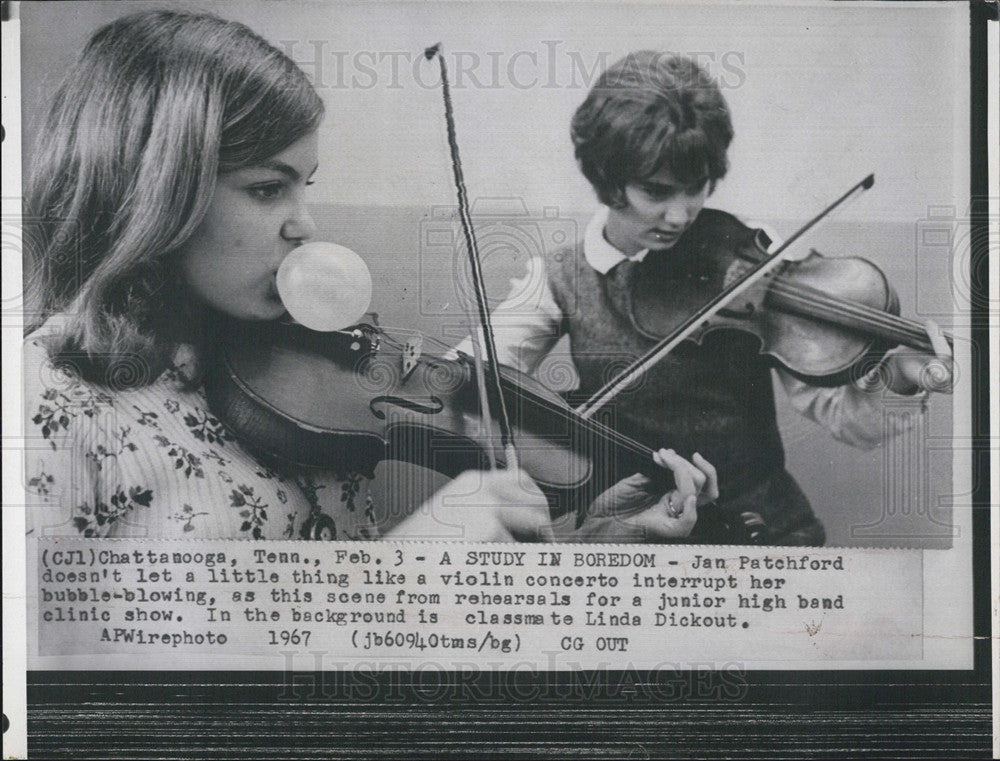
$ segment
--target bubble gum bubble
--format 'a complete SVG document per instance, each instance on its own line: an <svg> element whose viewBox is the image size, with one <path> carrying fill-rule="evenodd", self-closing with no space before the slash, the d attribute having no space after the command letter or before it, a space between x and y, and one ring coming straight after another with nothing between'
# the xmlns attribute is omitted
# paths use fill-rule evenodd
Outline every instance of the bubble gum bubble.
<svg viewBox="0 0 1000 761"><path fill-rule="evenodd" d="M345 247L330 243L317 241L301 245L288 254L279 267L277 274L277 287L282 303L296 321L312 330L325 331L339 330L357 323L369 309L372 293L372 278L367 266L358 254Z"/></svg>

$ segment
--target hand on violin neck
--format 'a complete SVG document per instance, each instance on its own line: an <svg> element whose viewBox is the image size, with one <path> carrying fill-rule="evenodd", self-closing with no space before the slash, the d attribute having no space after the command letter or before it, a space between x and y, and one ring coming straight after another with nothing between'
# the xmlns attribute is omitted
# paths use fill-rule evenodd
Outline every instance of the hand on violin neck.
<svg viewBox="0 0 1000 761"><path fill-rule="evenodd" d="M934 354L921 353L905 347L898 347L887 356L885 364L885 384L888 389L901 395L911 395L921 392L951 393L954 385L954 363L951 349L940 327L933 321L928 320L925 325L928 338L934 350Z"/></svg>
<svg viewBox="0 0 1000 761"><path fill-rule="evenodd" d="M532 479L523 471L516 470L470 471L463 473L442 488L389 533L389 538L447 539L484 542L538 541L549 542L554 540L547 500Z"/></svg>
<svg viewBox="0 0 1000 761"><path fill-rule="evenodd" d="M693 455L691 463L671 450L660 450L654 454L655 463L672 471L677 488L666 493L657 492L653 479L641 474L636 474L619 482L598 497L590 509L580 528L569 534L557 529L557 537L566 541L600 542L629 540L634 541L666 541L682 539L690 534L696 524L698 507L713 502L719 495L716 469L699 454Z"/></svg>

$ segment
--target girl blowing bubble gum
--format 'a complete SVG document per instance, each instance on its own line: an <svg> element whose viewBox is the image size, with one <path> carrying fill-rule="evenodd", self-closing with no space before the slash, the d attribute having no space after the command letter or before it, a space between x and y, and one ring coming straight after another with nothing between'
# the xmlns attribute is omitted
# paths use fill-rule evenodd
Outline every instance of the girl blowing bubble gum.
<svg viewBox="0 0 1000 761"><path fill-rule="evenodd" d="M32 319L24 350L28 435L38 442L26 453L30 533L36 536L289 539L367 539L379 536L368 478L332 463L321 471L266 465L244 450L208 407L203 386L204 369L221 337L220 320L271 321L286 315L276 276L285 257L317 234L306 205L307 189L318 166L317 130L325 109L313 87L293 61L243 25L208 15L157 11L125 16L97 31L59 89L32 156L25 206L26 218L36 221L42 234L26 241L26 302ZM481 541L553 539L545 498L523 472L463 473L390 531L390 536L449 536ZM684 537L692 530L698 504L717 495L713 468L699 457L696 466L672 452L661 451L656 462L673 471L678 489L663 496L645 493L645 483L629 478L604 498L636 508L627 519L591 518L571 538L575 540L632 536ZM473 493L469 504L453 504L460 495Z"/></svg>

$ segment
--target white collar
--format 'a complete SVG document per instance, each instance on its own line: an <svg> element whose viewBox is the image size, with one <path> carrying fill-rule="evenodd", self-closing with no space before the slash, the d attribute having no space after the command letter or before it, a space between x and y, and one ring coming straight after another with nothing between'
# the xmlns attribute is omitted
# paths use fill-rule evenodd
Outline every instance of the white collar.
<svg viewBox="0 0 1000 761"><path fill-rule="evenodd" d="M649 249L644 249L631 256L626 255L606 240L604 233L610 210L607 206L602 205L591 219L586 227L584 239L584 256L589 265L600 274L605 275L614 267L622 261L629 260L641 262L648 253Z"/></svg>

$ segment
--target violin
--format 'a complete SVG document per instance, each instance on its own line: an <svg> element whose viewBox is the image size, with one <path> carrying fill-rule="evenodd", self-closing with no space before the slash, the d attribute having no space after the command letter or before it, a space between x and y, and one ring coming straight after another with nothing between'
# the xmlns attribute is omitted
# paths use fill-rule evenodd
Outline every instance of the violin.
<svg viewBox="0 0 1000 761"><path fill-rule="evenodd" d="M899 317L899 299L880 268L862 257L825 257L813 248L805 259L785 262L773 275L766 277L700 324L687 340L700 344L711 331L726 329L751 333L761 342L760 350L772 363L811 385L838 386L849 382L880 362L886 351L900 344L931 354L933 349L920 323ZM707 208L677 246L683 249L669 257L648 256L638 268L629 294L628 317L638 332L659 341L676 329L680 322L767 257L770 241L765 231L749 228L733 217ZM677 269L678 259L694 260L694 272L684 262L680 278L668 268Z"/></svg>
<svg viewBox="0 0 1000 761"><path fill-rule="evenodd" d="M205 387L210 408L230 429L243 446L263 461L309 468L344 467L373 478L375 466L384 460L397 460L426 467L451 478L469 469L485 469L491 456L502 467L508 463L501 439L486 433L472 359L462 354L455 361L423 353L418 347L423 338L413 331L389 331L378 327L376 315L369 314L369 321L341 331L317 332L287 320L268 323L231 321L221 331L226 338L206 372ZM674 487L671 473L654 463L652 450L598 422L580 418L558 394L516 369L500 366L501 386L517 443L519 466L537 483L549 501L553 518L578 510L621 479L638 472L648 475L664 492ZM705 541L749 541L740 528L702 508L695 536Z"/></svg>
<svg viewBox="0 0 1000 761"><path fill-rule="evenodd" d="M635 330L659 342L575 409L587 419L684 341L700 344L710 332L727 329L750 333L760 341L760 350L772 363L813 386L838 386L860 378L879 365L888 350L901 345L932 355L935 351L922 325L899 316L899 300L880 267L861 257L826 258L813 249L803 260L789 261L783 256L790 245L828 213L858 191L872 187L875 177L870 174L801 228L773 253L767 251L772 241L763 230L750 228L729 214L706 208L666 256L652 251L631 274L624 308ZM954 339L944 335L950 347Z"/></svg>

